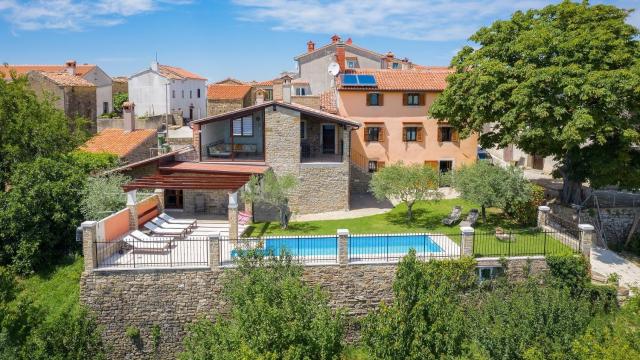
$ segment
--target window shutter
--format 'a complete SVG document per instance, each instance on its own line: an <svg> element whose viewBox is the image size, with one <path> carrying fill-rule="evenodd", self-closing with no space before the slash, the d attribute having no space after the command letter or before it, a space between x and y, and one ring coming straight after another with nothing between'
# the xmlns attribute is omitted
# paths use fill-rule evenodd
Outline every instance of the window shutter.
<svg viewBox="0 0 640 360"><path fill-rule="evenodd" d="M403 95L403 105L406 106L408 105L408 95L409 94L405 93Z"/></svg>
<svg viewBox="0 0 640 360"><path fill-rule="evenodd" d="M366 94L366 105L369 106L371 105L371 100L370 102L371 96L371 94Z"/></svg>
<svg viewBox="0 0 640 360"><path fill-rule="evenodd" d="M378 142L384 142L385 140L384 128L383 127L379 127L378 138Z"/></svg>
<svg viewBox="0 0 640 360"><path fill-rule="evenodd" d="M457 130L453 129L452 128L452 133L451 138L452 142L459 142L459 135Z"/></svg>
<svg viewBox="0 0 640 360"><path fill-rule="evenodd" d="M369 128L367 127L364 128L363 140L366 142L369 140L368 133L369 135Z"/></svg>
<svg viewBox="0 0 640 360"><path fill-rule="evenodd" d="M378 169L379 170L385 167L385 162L383 161L377 161L377 165Z"/></svg>
<svg viewBox="0 0 640 360"><path fill-rule="evenodd" d="M383 106L383 94L381 93L379 93L378 98L379 98L379 102L378 104L379 106Z"/></svg>
<svg viewBox="0 0 640 360"><path fill-rule="evenodd" d="M434 169L437 169L438 165L438 161L429 160L425 160L427 161L424 161L424 165L428 166Z"/></svg>
<svg viewBox="0 0 640 360"><path fill-rule="evenodd" d="M424 129L421 127L417 127L416 130L416 141L418 142L422 142L423 140L423 133Z"/></svg>
<svg viewBox="0 0 640 360"><path fill-rule="evenodd" d="M408 141L407 140L406 132L407 132L406 128L403 128L402 131L402 141L404 142Z"/></svg>
<svg viewBox="0 0 640 360"><path fill-rule="evenodd" d="M439 126L437 136L437 140L438 142L442 142L442 128L440 127Z"/></svg>
<svg viewBox="0 0 640 360"><path fill-rule="evenodd" d="M426 104L425 93L420 93L419 96L419 104L420 106L424 106Z"/></svg>

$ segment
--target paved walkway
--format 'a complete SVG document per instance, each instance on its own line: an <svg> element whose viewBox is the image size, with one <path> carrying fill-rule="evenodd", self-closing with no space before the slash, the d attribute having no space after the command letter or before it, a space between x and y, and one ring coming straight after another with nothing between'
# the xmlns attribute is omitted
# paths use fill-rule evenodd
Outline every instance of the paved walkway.
<svg viewBox="0 0 640 360"><path fill-rule="evenodd" d="M617 273L620 277L620 284L629 287L640 287L640 267L632 262L618 255L614 252L609 250L597 247L593 247L591 254L591 261L592 271L602 275L606 278L613 273Z"/></svg>

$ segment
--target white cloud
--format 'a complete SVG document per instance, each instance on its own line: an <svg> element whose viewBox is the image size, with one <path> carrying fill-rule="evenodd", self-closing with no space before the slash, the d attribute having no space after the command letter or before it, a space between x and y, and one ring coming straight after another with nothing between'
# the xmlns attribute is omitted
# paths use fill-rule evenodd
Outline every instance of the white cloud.
<svg viewBox="0 0 640 360"><path fill-rule="evenodd" d="M557 3L557 0L459 0L455 1L445 0L338 0L334 1L320 0L232 0L243 9L242 20L255 21L255 20L273 23L273 30L290 31L301 31L311 33L343 33L351 35L376 36L412 40L446 41L466 39L480 27L489 24L498 19L508 18L514 11L542 7L551 3ZM633 0L605 0L605 2L615 2L619 6L628 8ZM640 14L635 13L629 22L637 26L640 21Z"/></svg>
<svg viewBox="0 0 640 360"><path fill-rule="evenodd" d="M25 1L9 0L0 0L0 12L6 21L13 25L15 29L22 30L58 29L77 31L90 27L101 26L112 26L122 23L126 17L161 10L163 6L187 4L192 0L62 0L29 0Z"/></svg>

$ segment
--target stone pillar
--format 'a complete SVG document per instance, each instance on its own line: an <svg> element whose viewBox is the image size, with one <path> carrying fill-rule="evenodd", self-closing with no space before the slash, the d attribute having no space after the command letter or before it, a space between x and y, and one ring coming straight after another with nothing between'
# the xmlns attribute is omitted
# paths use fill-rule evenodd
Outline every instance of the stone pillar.
<svg viewBox="0 0 640 360"><path fill-rule="evenodd" d="M220 263L220 237L218 233L213 235L209 236L209 258L210 268L215 271L219 269Z"/></svg>
<svg viewBox="0 0 640 360"><path fill-rule="evenodd" d="M246 200L244 203L244 208L245 212L252 215L253 213L253 202Z"/></svg>
<svg viewBox="0 0 640 360"><path fill-rule="evenodd" d="M155 188L154 193L158 198L158 207L157 205L158 210L160 213L164 212L165 207L164 206L164 200L165 202L164 195L164 189L156 189Z"/></svg>
<svg viewBox="0 0 640 360"><path fill-rule="evenodd" d="M460 226L461 236L461 256L466 256L473 257L473 252L474 232L474 228L469 226Z"/></svg>
<svg viewBox="0 0 640 360"><path fill-rule="evenodd" d="M91 271L97 267L96 249L97 227L97 221L86 221L81 224L83 235L83 245L84 267L84 271Z"/></svg>
<svg viewBox="0 0 640 360"><path fill-rule="evenodd" d="M229 224L229 238L233 240L237 240L239 236L238 223L238 193L234 192L229 194L228 214Z"/></svg>
<svg viewBox="0 0 640 360"><path fill-rule="evenodd" d="M201 131L200 124L194 123L192 126L193 146L195 150L198 157L198 160L201 161L201 150L202 152L200 141L200 137Z"/></svg>
<svg viewBox="0 0 640 360"><path fill-rule="evenodd" d="M337 229L338 241L338 263L341 265L348 265L348 247L349 229Z"/></svg>
<svg viewBox="0 0 640 360"><path fill-rule="evenodd" d="M595 233L593 225L587 224L579 224L578 226L580 230L580 245L581 251L583 255L588 260L590 260L590 256L593 239Z"/></svg>
<svg viewBox="0 0 640 360"><path fill-rule="evenodd" d="M138 221L138 215L136 205L136 190L132 190L127 193L127 201L126 205L129 210L129 230L133 231L134 230L138 230L139 226Z"/></svg>
<svg viewBox="0 0 640 360"><path fill-rule="evenodd" d="M550 207L546 206L539 206L538 209L537 224L539 228L543 228L547 224L548 216L549 212L550 214Z"/></svg>

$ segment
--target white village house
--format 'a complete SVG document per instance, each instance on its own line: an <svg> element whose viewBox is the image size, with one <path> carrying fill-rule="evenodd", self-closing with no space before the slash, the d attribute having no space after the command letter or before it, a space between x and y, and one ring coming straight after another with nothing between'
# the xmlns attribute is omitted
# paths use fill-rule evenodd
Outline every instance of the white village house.
<svg viewBox="0 0 640 360"><path fill-rule="evenodd" d="M157 62L152 62L150 67L129 77L128 86L129 101L135 103L137 113L144 116L150 116L168 114L178 114L187 121L206 117L206 79L198 75L178 67L158 64Z"/></svg>

